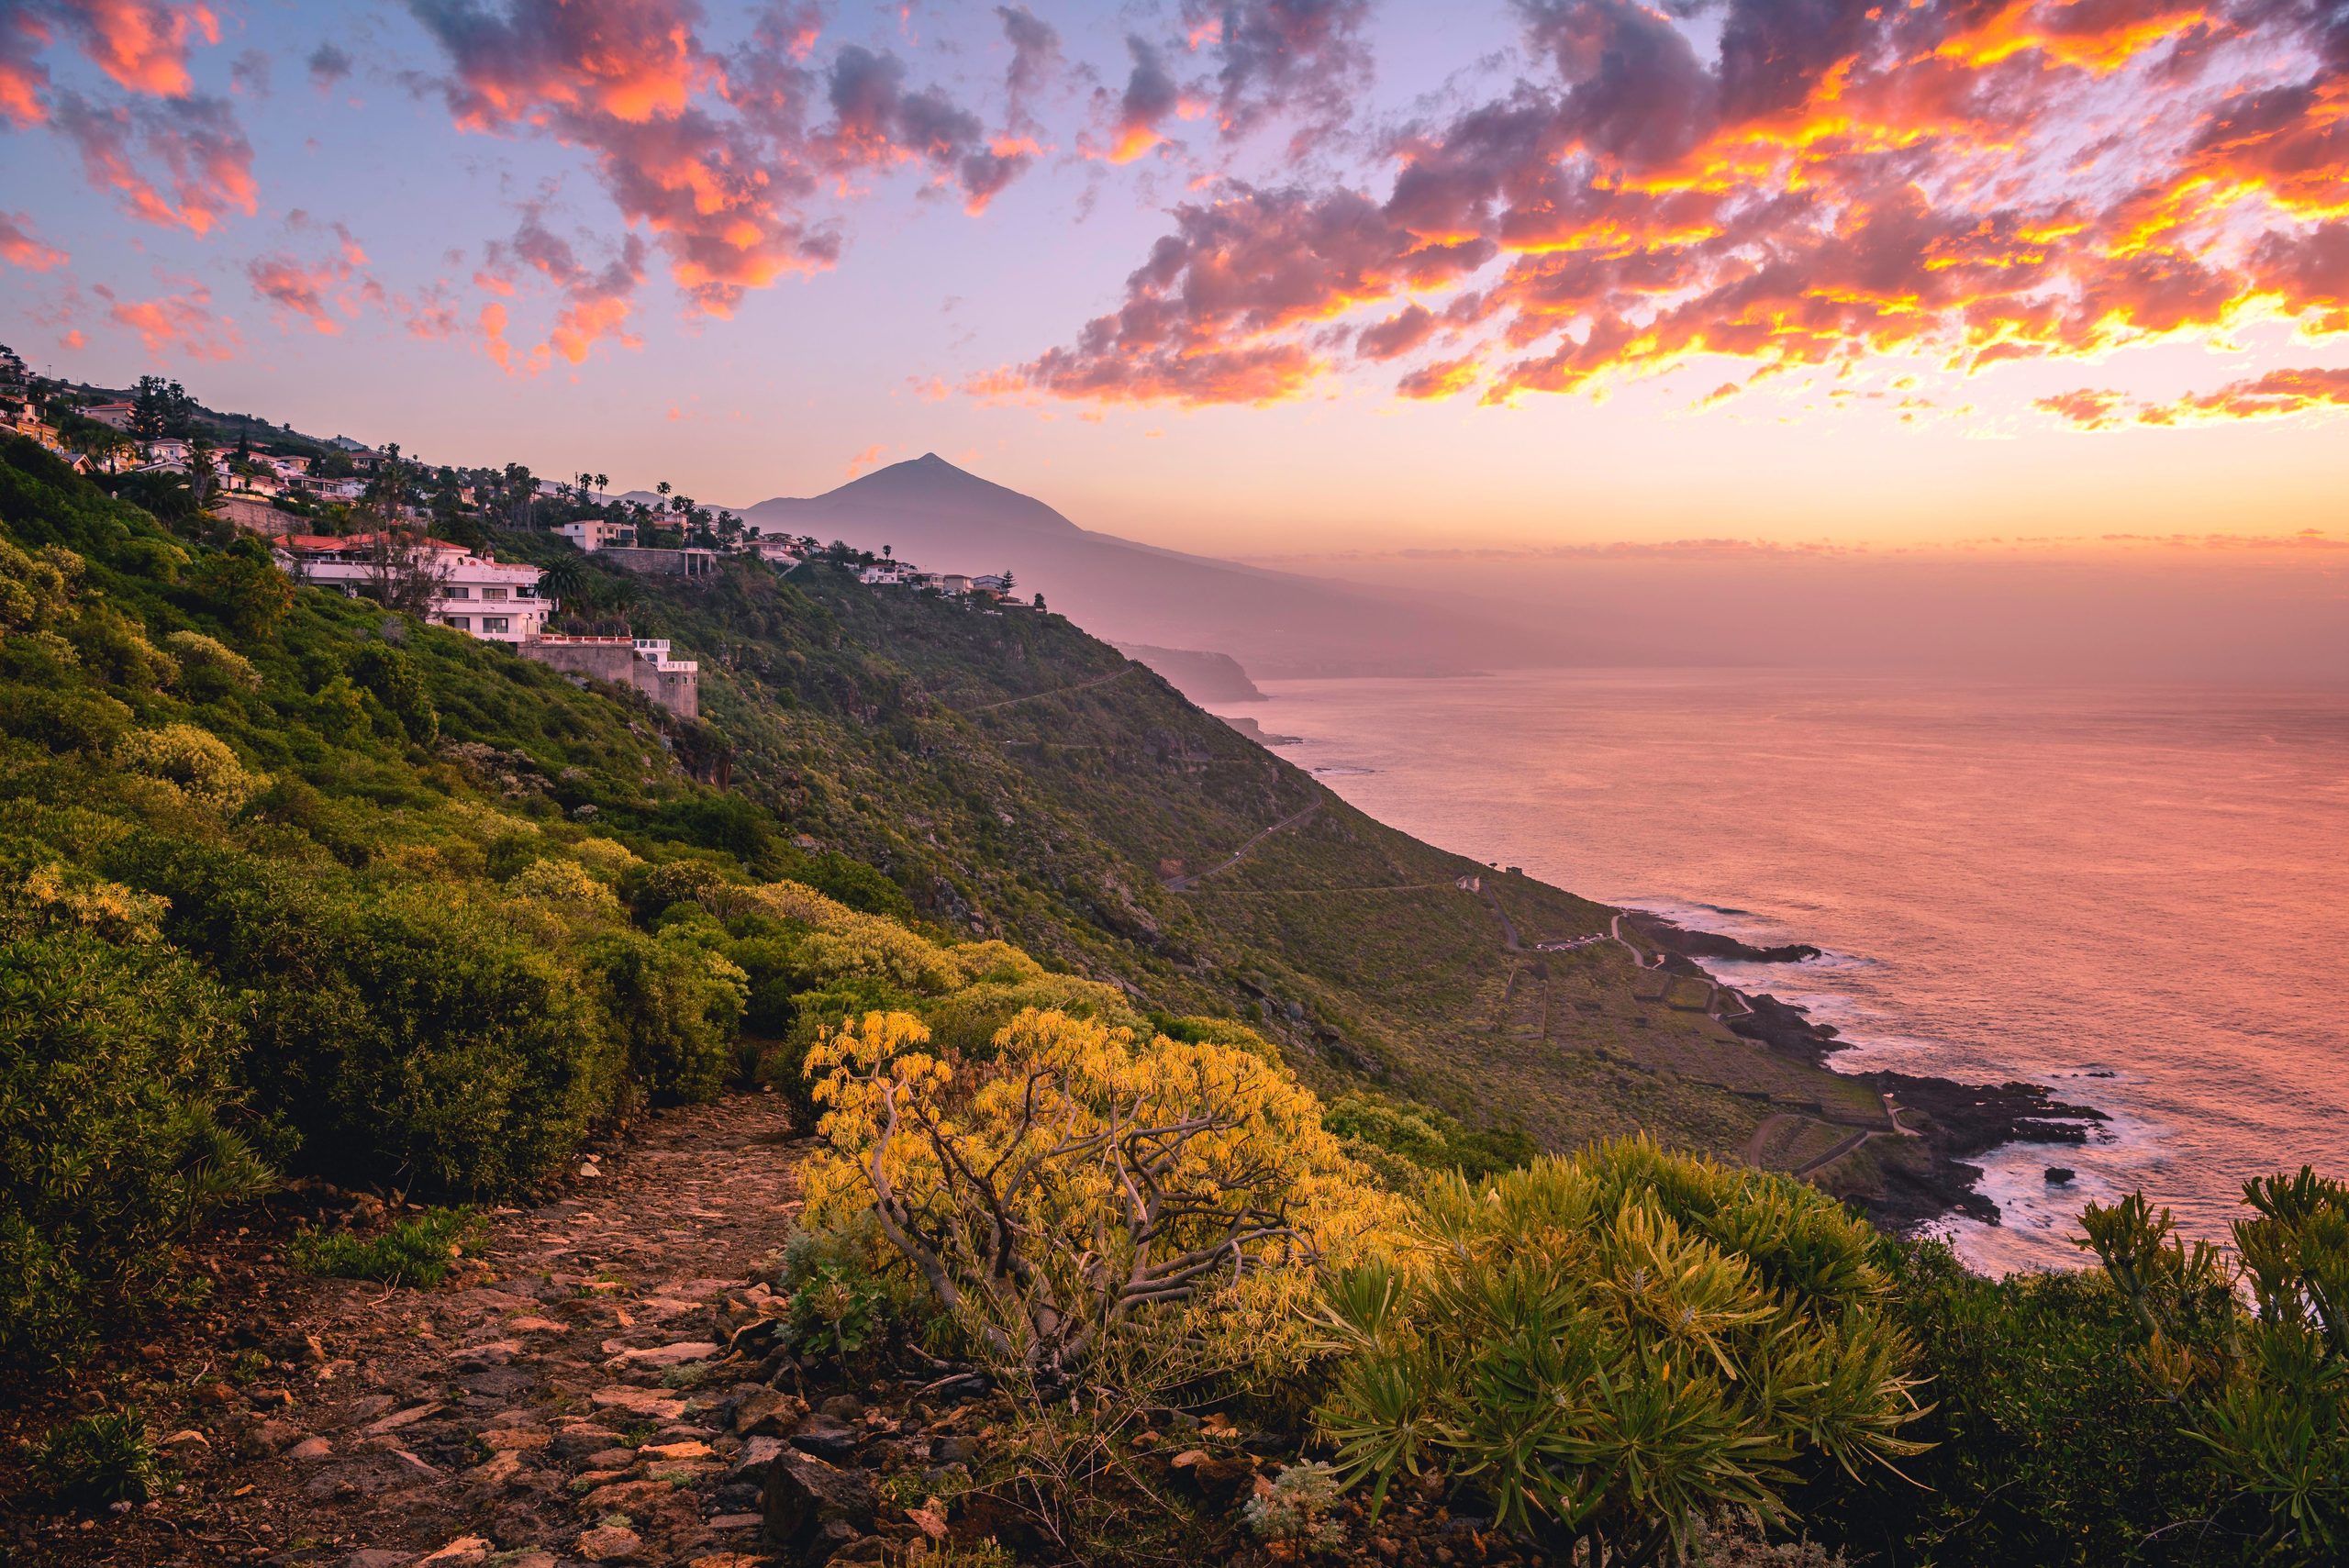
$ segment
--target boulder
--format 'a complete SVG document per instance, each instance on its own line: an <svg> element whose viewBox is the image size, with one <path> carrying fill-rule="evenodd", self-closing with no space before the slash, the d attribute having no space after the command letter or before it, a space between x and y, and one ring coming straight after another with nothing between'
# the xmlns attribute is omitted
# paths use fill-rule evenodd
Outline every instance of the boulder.
<svg viewBox="0 0 2349 1568"><path fill-rule="evenodd" d="M847 1541L871 1530L877 1501L870 1480L861 1473L843 1471L813 1455L786 1447L767 1464L763 1491L767 1540L795 1562L818 1562Z"/></svg>

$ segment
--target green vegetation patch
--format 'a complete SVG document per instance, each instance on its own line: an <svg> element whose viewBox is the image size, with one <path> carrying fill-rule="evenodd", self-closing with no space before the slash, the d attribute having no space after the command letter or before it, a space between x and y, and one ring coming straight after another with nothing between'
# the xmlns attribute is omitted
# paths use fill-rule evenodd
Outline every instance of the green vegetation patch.
<svg viewBox="0 0 2349 1568"><path fill-rule="evenodd" d="M305 1272L333 1277L371 1280L388 1284L428 1288L440 1284L467 1244L477 1240L484 1226L475 1211L468 1207L433 1208L365 1238L350 1231L308 1230L295 1240L292 1259Z"/></svg>

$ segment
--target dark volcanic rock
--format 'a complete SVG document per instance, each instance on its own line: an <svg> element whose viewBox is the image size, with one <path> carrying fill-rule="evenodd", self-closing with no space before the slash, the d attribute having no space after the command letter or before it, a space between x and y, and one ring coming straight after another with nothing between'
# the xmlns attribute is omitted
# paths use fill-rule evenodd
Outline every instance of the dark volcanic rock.
<svg viewBox="0 0 2349 1568"><path fill-rule="evenodd" d="M1888 1072L1876 1072L1855 1075L1893 1096L1906 1124L1922 1135L1931 1159L1922 1173L1894 1165L1886 1171L1887 1193L1869 1205L1869 1218L1885 1229L1904 1230L1953 1210L1992 1225L2000 1219L1996 1204L1974 1189L1983 1172L1965 1158L2013 1141L2082 1144L2089 1123L2104 1122L2105 1114L2091 1107L2056 1102L2045 1086L2017 1082L1987 1086Z"/></svg>
<svg viewBox="0 0 2349 1568"><path fill-rule="evenodd" d="M1740 994L1752 1012L1727 1019L1727 1026L1734 1033L1816 1065L1823 1063L1829 1053L1843 1048L1834 1027L1812 1022L1804 1007L1781 1002L1767 994L1749 995Z"/></svg>
<svg viewBox="0 0 2349 1568"><path fill-rule="evenodd" d="M1624 923L1664 952L1691 959L1717 959L1753 962L1798 962L1820 956L1820 950L1809 944L1796 943L1760 948L1719 933L1690 929L1663 917L1638 911L1625 911Z"/></svg>
<svg viewBox="0 0 2349 1568"><path fill-rule="evenodd" d="M2045 1168L2043 1178L2048 1184L2068 1184L2075 1179L2076 1173L2073 1168L2061 1166L2050 1166Z"/></svg>

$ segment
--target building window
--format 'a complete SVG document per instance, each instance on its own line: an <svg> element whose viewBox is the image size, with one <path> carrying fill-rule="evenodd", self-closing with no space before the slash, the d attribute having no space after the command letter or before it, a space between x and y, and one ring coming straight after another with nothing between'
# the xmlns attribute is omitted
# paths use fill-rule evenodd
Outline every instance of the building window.
<svg viewBox="0 0 2349 1568"><path fill-rule="evenodd" d="M483 588L482 598L488 600L502 600L507 597L507 590L501 586L490 586Z"/></svg>
<svg viewBox="0 0 2349 1568"><path fill-rule="evenodd" d="M508 617L501 616L482 617L482 631L486 634L503 634L508 631Z"/></svg>
<svg viewBox="0 0 2349 1568"><path fill-rule="evenodd" d="M471 589L463 585L448 585L443 590L445 597L453 600L463 600L471 597Z"/></svg>
<svg viewBox="0 0 2349 1568"><path fill-rule="evenodd" d="M451 628L461 630L469 630L471 624L470 617L463 616L444 617L444 623Z"/></svg>

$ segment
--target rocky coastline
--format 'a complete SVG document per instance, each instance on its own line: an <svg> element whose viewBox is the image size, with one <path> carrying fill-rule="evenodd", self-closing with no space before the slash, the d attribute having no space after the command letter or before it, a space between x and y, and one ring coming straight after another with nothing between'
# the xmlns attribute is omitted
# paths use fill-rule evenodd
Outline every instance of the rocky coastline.
<svg viewBox="0 0 2349 1568"><path fill-rule="evenodd" d="M1992 1226L2001 1222L1998 1206L1978 1190L1983 1170L1970 1159L2010 1143L2080 1146L2107 1115L2095 1107L2058 1101L2049 1087L2015 1079L1996 1084L1967 1084L1943 1077L1878 1070L1851 1074L1892 1098L1903 1125L1918 1135L1927 1158L1922 1167L1887 1161L1882 1167L1885 1188L1865 1205L1870 1220L1887 1231L1905 1234L1953 1212ZM1765 994L1723 987L1750 1010L1723 1021L1733 1033L1818 1067L1849 1046L1834 1027L1814 1021L1804 1007ZM1665 967L1702 974L1696 957L1749 962L1791 963L1820 956L1820 949L1799 942L1762 949L1724 935L1689 929L1659 916L1626 910L1624 923L1666 954Z"/></svg>

